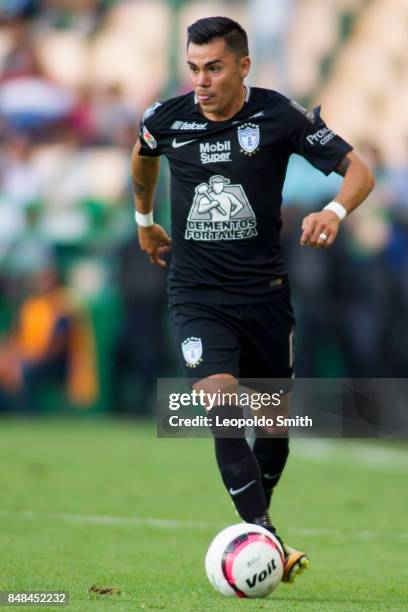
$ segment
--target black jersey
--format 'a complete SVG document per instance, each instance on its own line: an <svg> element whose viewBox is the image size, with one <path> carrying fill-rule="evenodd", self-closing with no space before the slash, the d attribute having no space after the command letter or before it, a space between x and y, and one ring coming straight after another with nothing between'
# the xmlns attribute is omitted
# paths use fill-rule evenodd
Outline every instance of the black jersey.
<svg viewBox="0 0 408 612"><path fill-rule="evenodd" d="M168 158L171 176L171 211L172 255L168 279L169 302L186 301L223 304L271 301L286 275L280 244L282 190L289 158L292 153L299 153L314 166L328 175L352 147L328 128L320 116L320 107L309 112L276 91L247 87L245 105L235 116L225 121L211 121L201 114L193 92L151 106L143 116L140 129L141 155L152 156L164 155Z"/></svg>

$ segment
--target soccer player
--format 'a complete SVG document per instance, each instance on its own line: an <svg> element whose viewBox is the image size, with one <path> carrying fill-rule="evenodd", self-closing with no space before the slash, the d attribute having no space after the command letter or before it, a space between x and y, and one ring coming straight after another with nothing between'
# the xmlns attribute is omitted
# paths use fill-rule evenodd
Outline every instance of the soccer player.
<svg viewBox="0 0 408 612"><path fill-rule="evenodd" d="M276 91L252 87L244 83L250 68L247 34L239 24L226 17L212 17L198 20L188 28L187 59L194 91L149 107L141 120L140 136L132 154L132 173L140 247L149 255L152 263L165 267L163 254L172 250L168 282L170 317L178 337L179 357L194 389L208 393L235 389L240 378L290 379L294 376L292 348L294 320L290 300L290 289L279 242L282 189L290 154L298 153L327 175L334 171L345 177L334 202L303 218L300 245L323 249L333 245L343 218L361 204L374 186L373 176L349 144L326 127L318 108L309 112ZM240 431L231 427L219 432L214 427L215 452L222 479L243 521L262 525L276 534L268 513L271 495L283 471L289 452L287 435L269 435L260 428L252 449ZM171 213L172 239L153 219L153 199L158 176L160 154L168 158L171 176ZM305 554L283 544L285 553L284 581L292 581L310 562ZM242 414L242 407L228 404L212 407L210 414L236 417Z"/></svg>

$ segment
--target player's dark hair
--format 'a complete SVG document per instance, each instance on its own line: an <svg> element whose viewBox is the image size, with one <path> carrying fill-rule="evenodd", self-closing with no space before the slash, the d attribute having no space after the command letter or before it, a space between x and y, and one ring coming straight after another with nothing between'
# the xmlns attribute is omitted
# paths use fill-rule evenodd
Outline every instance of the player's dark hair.
<svg viewBox="0 0 408 612"><path fill-rule="evenodd" d="M219 38L224 39L226 46L235 54L239 57L244 57L249 54L247 33L240 24L226 17L217 16L199 19L187 28L187 49L190 43L199 45L207 44L214 39Z"/></svg>

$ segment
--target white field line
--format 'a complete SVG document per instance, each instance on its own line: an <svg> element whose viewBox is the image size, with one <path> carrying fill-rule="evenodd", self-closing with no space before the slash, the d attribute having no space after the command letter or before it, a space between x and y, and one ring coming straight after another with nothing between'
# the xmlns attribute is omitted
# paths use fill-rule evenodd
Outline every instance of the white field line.
<svg viewBox="0 0 408 612"><path fill-rule="evenodd" d="M83 524L114 526L119 525L141 527L150 527L166 529L192 529L219 530L226 526L220 523L158 518L126 517L101 515L81 515L66 513L47 513L35 512L28 510L16 512L0 510L0 517L18 518L32 520L53 520ZM330 538L336 537L346 540L357 540L364 541L381 538L395 541L408 542L408 532L399 532L375 530L345 530L338 529L286 527L285 531L293 532L311 538L322 536Z"/></svg>
<svg viewBox="0 0 408 612"><path fill-rule="evenodd" d="M0 516L18 517L28 519L49 519L60 520L70 522L76 522L84 524L109 525L122 525L155 527L168 529L179 528L207 529L213 527L214 524L203 522L199 522L184 520L153 518L127 517L99 515L81 515L66 513L48 513L34 512L30 510L15 512L0 510Z"/></svg>

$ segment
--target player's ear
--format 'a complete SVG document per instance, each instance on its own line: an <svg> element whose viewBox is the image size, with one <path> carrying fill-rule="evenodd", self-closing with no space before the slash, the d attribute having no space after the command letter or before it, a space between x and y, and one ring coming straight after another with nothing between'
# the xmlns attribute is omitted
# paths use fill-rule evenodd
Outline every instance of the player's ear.
<svg viewBox="0 0 408 612"><path fill-rule="evenodd" d="M250 69L251 63L250 57L246 55L246 57L241 58L239 64L240 75L243 79L244 78L248 75Z"/></svg>

